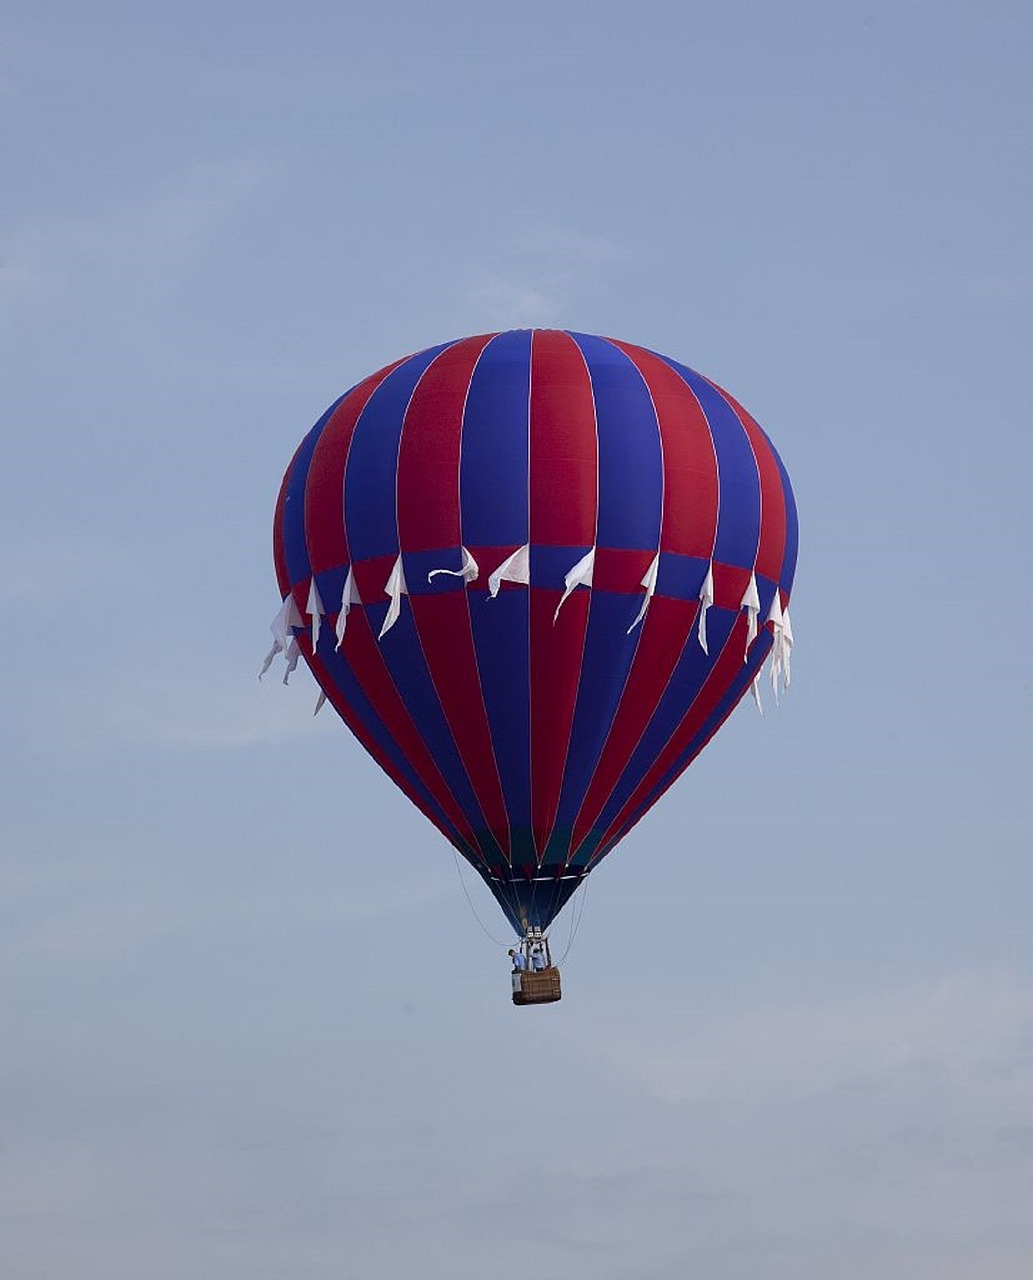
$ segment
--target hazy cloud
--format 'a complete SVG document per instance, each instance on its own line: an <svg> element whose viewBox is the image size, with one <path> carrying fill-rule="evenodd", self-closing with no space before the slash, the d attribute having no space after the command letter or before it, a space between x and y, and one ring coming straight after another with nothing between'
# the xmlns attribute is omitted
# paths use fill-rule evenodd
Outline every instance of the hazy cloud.
<svg viewBox="0 0 1033 1280"><path fill-rule="evenodd" d="M1033 1068L1033 989L1006 977L970 976L940 980L827 1006L767 1009L718 1020L705 1028L635 1029L624 1043L610 1038L596 1049L602 1058L664 1103L747 1100L754 1094L759 1063L763 1065L765 1088L783 1097L814 1096L822 1090L853 1089L862 1092L880 1081L906 1079L960 1086L976 1075L1002 1070L1004 1062Z"/></svg>
<svg viewBox="0 0 1033 1280"><path fill-rule="evenodd" d="M73 294L85 320L99 309L110 312L117 297L147 298L149 315L166 291L199 265L222 231L269 181L273 172L264 160L247 156L198 165L147 187L123 189L121 199L96 209L49 211L6 229L5 250L0 267L0 314L25 316L37 310L50 309Z"/></svg>
<svg viewBox="0 0 1033 1280"><path fill-rule="evenodd" d="M486 324L504 326L546 326L561 321L565 313L604 288L615 273L631 261L630 253L605 238L541 225L513 235L503 242L493 262L473 268L468 288L469 302L474 314L484 313Z"/></svg>

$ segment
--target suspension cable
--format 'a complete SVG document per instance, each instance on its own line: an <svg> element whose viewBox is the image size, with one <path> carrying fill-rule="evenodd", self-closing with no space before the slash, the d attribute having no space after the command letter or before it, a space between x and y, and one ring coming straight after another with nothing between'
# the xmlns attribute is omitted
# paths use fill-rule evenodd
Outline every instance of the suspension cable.
<svg viewBox="0 0 1033 1280"><path fill-rule="evenodd" d="M508 949L510 942L500 940L494 936L484 924L479 915L469 893L466 882L462 873L457 852L452 848L457 873L470 910L481 930L489 940L501 948Z"/></svg>
<svg viewBox="0 0 1033 1280"><path fill-rule="evenodd" d="M571 929L566 948L561 958L557 963L557 967L563 964L572 947L582 920L587 894L588 877L584 876L578 888L580 892L576 921L572 910L571 921Z"/></svg>

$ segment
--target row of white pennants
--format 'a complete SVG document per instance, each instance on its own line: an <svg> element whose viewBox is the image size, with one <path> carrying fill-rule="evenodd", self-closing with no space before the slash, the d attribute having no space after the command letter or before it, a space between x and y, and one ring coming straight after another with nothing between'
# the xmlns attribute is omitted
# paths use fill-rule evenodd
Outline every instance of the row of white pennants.
<svg viewBox="0 0 1033 1280"><path fill-rule="evenodd" d="M780 681L783 689L790 687L793 638L788 608L782 608L777 586L764 625L770 622L774 634L769 675L777 703ZM277 654L283 652L287 664L282 683L287 684L301 654L293 629L305 624L292 595L288 594L272 623L273 645L265 659L259 678L265 675ZM530 586L530 546L525 544L509 555L488 577L489 597L496 597L504 581ZM382 639L400 618L402 596L409 594L400 553L383 589L390 602L378 639ZM595 551L594 547L565 574L563 594L554 614L555 623L564 604L575 588L593 586ZM748 623L744 662L760 627L760 599L755 575L753 571L739 606L747 611ZM335 629L337 651L342 647L351 607L362 604L352 569L348 569ZM714 601L713 566L711 562L699 593L700 605L696 629L697 642L708 656L706 616ZM318 646L322 618L329 615L312 576L305 610L311 619L312 649ZM660 557L658 552L640 582L646 592L640 609L628 630L629 635L644 619L657 585ZM481 570L471 552L464 545L460 570L434 569L428 575L428 582L438 575L457 576L468 584L478 579ZM751 688L758 708L763 715L758 675ZM325 695L320 693L315 712L323 706Z"/></svg>

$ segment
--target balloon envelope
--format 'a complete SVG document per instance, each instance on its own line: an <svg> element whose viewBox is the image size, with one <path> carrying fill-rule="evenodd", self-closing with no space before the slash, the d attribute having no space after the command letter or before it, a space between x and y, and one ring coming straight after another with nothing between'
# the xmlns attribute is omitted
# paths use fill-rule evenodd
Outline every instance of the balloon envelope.
<svg viewBox="0 0 1033 1280"><path fill-rule="evenodd" d="M286 622L322 689L363 746L486 881L515 928L548 925L580 882L685 770L749 688L774 644L780 666L788 662L788 607L797 551L796 510L787 474L765 433L732 396L678 362L624 342L566 331L520 330L455 340L402 359L360 382L326 411L299 446L283 481L275 517L274 554Z"/></svg>

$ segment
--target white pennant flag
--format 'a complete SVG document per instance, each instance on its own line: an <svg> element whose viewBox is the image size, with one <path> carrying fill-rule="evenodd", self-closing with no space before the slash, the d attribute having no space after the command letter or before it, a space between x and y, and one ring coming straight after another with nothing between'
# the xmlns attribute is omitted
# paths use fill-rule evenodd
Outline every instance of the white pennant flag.
<svg viewBox="0 0 1033 1280"><path fill-rule="evenodd" d="M701 602L699 610L698 637L700 645L704 653L709 657L706 629L706 615L708 610L714 603L713 565L711 561L699 594L699 598Z"/></svg>
<svg viewBox="0 0 1033 1280"><path fill-rule="evenodd" d="M342 594L341 607L338 616L335 632L337 642L335 648L339 651L343 643L346 629L348 615L352 605L362 604L356 585L352 568L349 568Z"/></svg>
<svg viewBox="0 0 1033 1280"><path fill-rule="evenodd" d="M462 546L462 566L459 570L445 569L436 569L428 572L428 583L437 575L457 576L462 578L467 585L475 580L479 575L479 566L467 547Z"/></svg>
<svg viewBox="0 0 1033 1280"><path fill-rule="evenodd" d="M744 654L744 663L747 658L748 651L758 632L758 622L760 606L760 602L755 573L751 572L750 579L739 608L746 608L748 617L748 627L746 643Z"/></svg>
<svg viewBox="0 0 1033 1280"><path fill-rule="evenodd" d="M296 638L292 636L285 651L285 655L287 660L287 666L284 674L282 683L288 686L290 676L296 668L298 663L301 651Z"/></svg>
<svg viewBox="0 0 1033 1280"><path fill-rule="evenodd" d="M395 623L400 615L401 609L401 596L408 594L401 554L399 554L385 587L385 592L390 598L390 603L384 623L377 639L382 639Z"/></svg>
<svg viewBox="0 0 1033 1280"><path fill-rule="evenodd" d="M765 621L773 623L773 629L777 632L783 630L783 614L780 601L780 594L777 587L773 597L772 603Z"/></svg>
<svg viewBox="0 0 1033 1280"><path fill-rule="evenodd" d="M645 588L646 594L637 616L627 631L629 635L643 620L656 590L660 557L659 551L641 580L640 585Z"/></svg>
<svg viewBox="0 0 1033 1280"><path fill-rule="evenodd" d="M325 612L318 590L314 574L311 580L306 609L311 617L311 632L313 653L317 649L320 630L321 615Z"/></svg>
<svg viewBox="0 0 1033 1280"><path fill-rule="evenodd" d="M760 678L758 674L751 683L751 691L756 705L759 712L762 717L764 716L764 711L761 699L760 688Z"/></svg>
<svg viewBox="0 0 1033 1280"><path fill-rule="evenodd" d="M325 692L321 688L313 712L313 716L317 715L327 700Z"/></svg>
<svg viewBox="0 0 1033 1280"><path fill-rule="evenodd" d="M496 598L504 580L529 586L530 580L530 570L529 545L524 545L516 550L493 571L488 580L489 594L491 598Z"/></svg>
<svg viewBox="0 0 1033 1280"><path fill-rule="evenodd" d="M791 654L793 646L793 636L788 605L782 612L783 627L782 632L782 640L783 644L782 657L783 688L788 690L791 682Z"/></svg>
<svg viewBox="0 0 1033 1280"><path fill-rule="evenodd" d="M260 680L268 670L277 653L287 654L289 647L294 642L292 627L301 625L302 620L292 594L288 594L270 626L270 630L273 636L273 645L265 657L259 677Z"/></svg>
<svg viewBox="0 0 1033 1280"><path fill-rule="evenodd" d="M565 576L564 583L566 588L554 614L554 625L557 620L560 610L567 599L578 586L591 587L593 578L595 547L579 560Z"/></svg>
<svg viewBox="0 0 1033 1280"><path fill-rule="evenodd" d="M770 664L770 676L773 693L776 703L778 703L778 687L779 677L783 668L784 646L784 632L783 619L778 588L776 587L771 606L765 622L772 623L773 641Z"/></svg>
<svg viewBox="0 0 1033 1280"><path fill-rule="evenodd" d="M275 642L265 656L258 678L261 680L269 669L276 655L280 650L279 644Z"/></svg>

